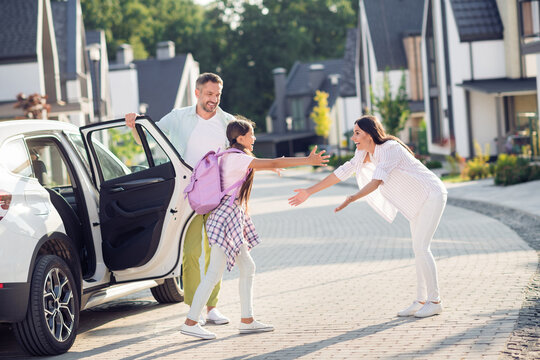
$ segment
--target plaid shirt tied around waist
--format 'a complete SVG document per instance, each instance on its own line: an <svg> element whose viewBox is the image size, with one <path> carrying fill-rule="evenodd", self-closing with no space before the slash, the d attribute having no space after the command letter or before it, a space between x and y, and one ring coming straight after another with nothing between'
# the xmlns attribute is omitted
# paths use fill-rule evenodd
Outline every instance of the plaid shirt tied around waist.
<svg viewBox="0 0 540 360"><path fill-rule="evenodd" d="M217 245L223 249L227 257L227 270L231 271L235 263L236 258L240 251L240 246L244 243L251 249L260 242L260 240L253 223L250 217L239 204L235 200L231 205L229 202L229 195L223 197L220 204L209 216L206 223L206 231L210 245Z"/></svg>

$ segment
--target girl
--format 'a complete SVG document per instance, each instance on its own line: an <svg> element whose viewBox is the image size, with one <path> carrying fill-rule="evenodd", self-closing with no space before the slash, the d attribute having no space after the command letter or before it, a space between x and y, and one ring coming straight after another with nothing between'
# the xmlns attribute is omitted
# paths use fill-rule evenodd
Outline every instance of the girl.
<svg viewBox="0 0 540 360"><path fill-rule="evenodd" d="M375 210L388 221L392 222L398 210L409 220L415 257L417 280L417 299L407 308L398 312L398 316L428 317L442 312L435 261L430 250L430 244L438 225L447 200L447 191L440 179L415 158L411 150L397 138L386 135L377 118L369 114L355 121L353 137L357 149L354 157L318 183L306 189L296 189L297 194L289 199L291 206L297 206L313 194L348 178L355 172L360 191L346 198L344 202L336 208L335 213L341 210L352 202L364 197Z"/></svg>
<svg viewBox="0 0 540 360"><path fill-rule="evenodd" d="M210 262L205 276L196 290L192 304L185 321L181 328L181 333L204 339L214 339L216 335L200 326L197 320L216 283L220 281L226 267L230 272L236 261L240 272L239 287L241 306L241 321L239 329L239 333L251 333L273 331L273 326L254 320L252 305L252 287L255 270L255 265L248 251L260 241L252 222L247 212L247 204L250 194L253 181L253 170L269 170L302 165L318 165L325 166L328 161L329 155L323 155L324 151L317 153L316 148L312 150L308 157L265 159L255 158L252 153L254 143L256 139L253 133L253 123L247 119L238 117L227 125L226 135L231 146L244 152L242 153L227 153L220 159L220 172L223 190L245 177L245 180L238 193L237 198L231 205L229 199L234 190L224 197L219 205L210 215L206 223L207 233L211 247Z"/></svg>

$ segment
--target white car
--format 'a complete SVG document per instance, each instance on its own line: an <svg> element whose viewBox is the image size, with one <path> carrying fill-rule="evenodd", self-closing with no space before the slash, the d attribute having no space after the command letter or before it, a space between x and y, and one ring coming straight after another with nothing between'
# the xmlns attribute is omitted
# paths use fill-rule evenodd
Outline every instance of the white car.
<svg viewBox="0 0 540 360"><path fill-rule="evenodd" d="M189 181L192 170L180 157L168 140L149 118L137 118L136 125L142 144L138 145L122 119L80 127L57 121L33 120L0 121L0 322L11 323L17 339L25 351L33 355L52 355L67 352L76 338L80 311L149 287L155 299L162 303L183 301L181 274L182 245L186 230L194 214L182 192Z"/></svg>

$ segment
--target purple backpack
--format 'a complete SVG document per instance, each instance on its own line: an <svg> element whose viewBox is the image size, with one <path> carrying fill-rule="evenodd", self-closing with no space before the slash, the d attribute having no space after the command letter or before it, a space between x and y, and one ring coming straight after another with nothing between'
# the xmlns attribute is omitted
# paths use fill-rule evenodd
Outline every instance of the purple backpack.
<svg viewBox="0 0 540 360"><path fill-rule="evenodd" d="M219 158L225 154L234 152L243 153L243 151L233 148L223 151L210 151L200 159L193 169L190 182L184 190L185 197L187 197L191 208L198 214L204 215L215 209L220 203L222 199L230 190L235 189L230 199L230 205L234 201L240 187L246 179L251 170L247 172L245 177L222 191L221 186L221 181L219 165Z"/></svg>

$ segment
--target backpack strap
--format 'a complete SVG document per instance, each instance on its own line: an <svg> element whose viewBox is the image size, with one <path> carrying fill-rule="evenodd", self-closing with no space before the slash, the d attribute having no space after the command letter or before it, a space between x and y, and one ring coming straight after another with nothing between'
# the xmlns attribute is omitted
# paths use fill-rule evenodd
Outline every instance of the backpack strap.
<svg viewBox="0 0 540 360"><path fill-rule="evenodd" d="M235 189L234 193L230 196L229 204L232 205L236 197L241 186L245 181L253 169L249 169L244 177L228 187L228 188L223 191L222 194L225 195L230 191L233 189ZM233 153L233 152L245 154L245 152L235 148L230 148L218 154L218 156L221 156L227 153Z"/></svg>

